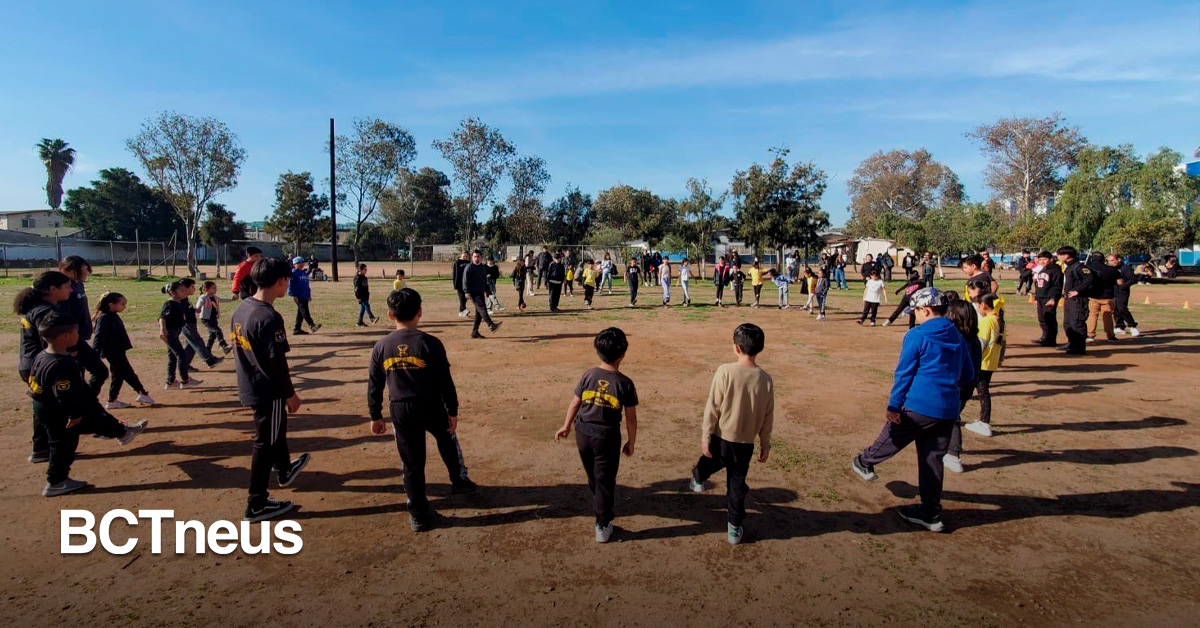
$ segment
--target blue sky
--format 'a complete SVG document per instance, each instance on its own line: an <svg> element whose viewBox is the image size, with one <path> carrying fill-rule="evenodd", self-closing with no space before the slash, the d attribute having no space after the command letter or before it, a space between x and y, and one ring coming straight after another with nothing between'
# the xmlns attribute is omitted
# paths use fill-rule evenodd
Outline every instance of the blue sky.
<svg viewBox="0 0 1200 628"><path fill-rule="evenodd" d="M768 148L786 145L794 158L814 161L832 177L822 203L836 226L847 219L846 182L861 159L878 150L926 148L957 172L975 201L990 196L982 181L983 157L962 132L1002 116L1062 113L1095 144L1131 143L1142 153L1167 145L1190 156L1200 142L1200 2L798 2L554 2L410 3L220 2L5 2L0 12L6 30L0 48L0 210L44 207L44 172L32 147L42 137L62 138L79 150L79 164L66 180L67 189L87 184L102 167L138 167L123 145L145 119L165 109L220 118L231 127L249 153L238 188L218 198L247 221L269 214L275 180L284 171L312 170L321 180L329 166L322 149L331 116L346 130L354 116L378 116L408 127L418 142L417 166L446 167L430 145L471 114L500 129L522 153L543 156L553 178L547 201L572 183L593 194L618 182L647 187L661 195L682 196L687 177L705 177L718 190L726 188L735 170L769 158Z"/></svg>

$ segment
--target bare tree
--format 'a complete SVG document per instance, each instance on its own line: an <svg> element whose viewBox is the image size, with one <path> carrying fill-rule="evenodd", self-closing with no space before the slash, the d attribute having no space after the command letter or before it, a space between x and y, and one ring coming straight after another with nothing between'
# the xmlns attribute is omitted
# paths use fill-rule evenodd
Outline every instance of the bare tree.
<svg viewBox="0 0 1200 628"><path fill-rule="evenodd" d="M433 145L452 166L457 194L454 204L461 225L460 236L465 245L469 246L473 240L477 214L480 208L492 198L498 184L515 154L515 147L505 139L499 131L472 117L467 117L447 139L434 141Z"/></svg>
<svg viewBox="0 0 1200 628"><path fill-rule="evenodd" d="M857 167L847 185L851 201L851 219L848 226L856 235L892 237L887 228L888 220L880 220L885 216L894 216L918 222L931 209L963 201L963 187L956 174L948 167L934 160L928 151L920 149L913 152L904 150L880 151L868 157Z"/></svg>
<svg viewBox="0 0 1200 628"><path fill-rule="evenodd" d="M127 149L138 158L150 179L175 209L184 225L187 242L186 260L189 270L194 276L198 271L196 251L205 206L219 194L236 187L238 174L246 155L237 138L223 122L211 117L195 118L173 112L164 112L144 123L139 134L127 142Z"/></svg>
<svg viewBox="0 0 1200 628"><path fill-rule="evenodd" d="M375 216L382 195L390 188L401 170L415 158L417 151L414 137L401 126L376 118L354 119L353 136L338 136L337 184L340 189L335 192L340 203L338 213L354 221L355 227L351 247L357 264L360 255L363 226ZM326 153L330 149L326 142Z"/></svg>
<svg viewBox="0 0 1200 628"><path fill-rule="evenodd" d="M519 240L519 244L538 244L545 238L548 224L548 211L542 203L542 197L551 179L543 159L536 156L515 159L509 169L512 188L507 200L507 215L508 231Z"/></svg>
<svg viewBox="0 0 1200 628"><path fill-rule="evenodd" d="M1056 112L1046 118L1003 118L991 125L982 125L964 135L980 143L982 153L990 160L984 174L989 187L1001 197L1016 200L1019 214L1031 212L1038 202L1047 200L1060 189L1063 178L1063 171L1074 166L1079 152L1088 143L1077 127L1068 126L1060 113Z"/></svg>
<svg viewBox="0 0 1200 628"><path fill-rule="evenodd" d="M686 237L699 253L698 258L699 272L702 277L705 273L705 261L714 231L725 221L719 214L729 194L726 190L716 197L706 179L689 178L686 183L689 195L679 202L681 218L684 225Z"/></svg>

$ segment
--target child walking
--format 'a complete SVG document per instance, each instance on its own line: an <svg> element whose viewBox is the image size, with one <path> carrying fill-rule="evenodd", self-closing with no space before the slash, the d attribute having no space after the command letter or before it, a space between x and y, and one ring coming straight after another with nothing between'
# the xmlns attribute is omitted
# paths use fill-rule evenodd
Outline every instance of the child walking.
<svg viewBox="0 0 1200 628"><path fill-rule="evenodd" d="M769 279L777 286L778 292L778 306L780 310L790 308L789 299L789 285L791 282L787 275L779 273L774 269L770 269L768 272Z"/></svg>
<svg viewBox="0 0 1200 628"><path fill-rule="evenodd" d="M123 445L129 444L146 428L147 420L128 427L102 409L92 389L83 381L81 365L71 356L71 351L80 341L78 323L69 315L51 311L40 320L38 332L48 346L34 358L27 384L48 443L48 466L43 496L52 497L70 493L85 487L88 483L68 477L75 457L80 434L88 433L116 439Z"/></svg>
<svg viewBox="0 0 1200 628"><path fill-rule="evenodd" d="M974 298L979 314L979 329L978 336L982 350L982 356L976 390L980 407L980 419L966 424L962 427L984 437L992 437L991 420L991 402L990 385L993 375L999 368L1002 360L1003 338L1003 328L1002 311L998 303L1001 299L992 292Z"/></svg>
<svg viewBox="0 0 1200 628"><path fill-rule="evenodd" d="M584 304L588 309L592 309L592 302L597 286L597 277L598 273L592 260L587 260L584 264L582 279L584 290Z"/></svg>
<svg viewBox="0 0 1200 628"><path fill-rule="evenodd" d="M689 289L690 285L691 271L690 260L686 258L682 260L679 273L679 279L680 285L683 295L683 306L690 306L691 302Z"/></svg>
<svg viewBox="0 0 1200 628"><path fill-rule="evenodd" d="M397 269L395 273L395 277L393 283L393 291L404 289L406 280L405 271L402 269Z"/></svg>
<svg viewBox="0 0 1200 628"><path fill-rule="evenodd" d="M217 284L212 281L206 281L203 285L204 293L197 302L196 311L201 322L208 332L206 347L211 351L215 343L218 343L225 355L232 351L232 347L228 344L219 323L220 300L217 294Z"/></svg>
<svg viewBox="0 0 1200 628"><path fill-rule="evenodd" d="M764 283L763 278L764 273L760 265L759 260L755 259L752 264L748 272L751 282L753 293L753 302L750 307L759 307L762 287Z"/></svg>
<svg viewBox="0 0 1200 628"><path fill-rule="evenodd" d="M524 312L526 308L526 304L524 298L525 287L527 279L526 266L523 258L518 258L511 276L512 283L518 294L518 312Z"/></svg>
<svg viewBox="0 0 1200 628"><path fill-rule="evenodd" d="M14 299L13 310L20 318L20 333L18 363L18 372L22 382L29 383L34 361L45 346L45 342L39 332L39 326L43 318L56 311L57 306L72 296L72 283L70 277L60 271L48 271L40 274L33 280L32 285L18 292ZM32 450L28 458L30 463L46 463L49 459L49 443L39 415L39 404L33 403Z"/></svg>
<svg viewBox="0 0 1200 628"><path fill-rule="evenodd" d="M714 273L712 278L715 290L715 299L714 306L723 307L722 301L724 288L728 281L730 268L724 256L721 256L718 260L714 267Z"/></svg>
<svg viewBox="0 0 1200 628"><path fill-rule="evenodd" d="M362 327L368 326L364 321L364 317L370 320L370 324L376 324L379 319L373 314L370 304L370 293L368 279L366 275L367 267L365 263L360 263L357 267L353 283L354 296L358 303L359 307L357 326Z"/></svg>
<svg viewBox="0 0 1200 628"><path fill-rule="evenodd" d="M899 518L938 533L945 528L940 517L944 462L954 424L960 415L959 388L976 377L964 338L952 322L945 317L948 306L946 295L934 288L925 288L913 294L910 306L916 314L918 326L905 334L886 411L886 423L877 440L853 458L851 466L854 473L867 482L879 479L873 467L890 459L911 443L917 443L920 504L898 508Z"/></svg>
<svg viewBox="0 0 1200 628"><path fill-rule="evenodd" d="M189 359L189 364L196 355L200 355L208 368L214 368L225 360L224 356L215 356L200 334L196 308L193 307L189 299L197 291L196 282L193 278L184 278L179 280L183 293L182 303L185 323L181 333Z"/></svg>
<svg viewBox="0 0 1200 628"><path fill-rule="evenodd" d="M912 294L925 287L925 285L919 274L914 271L909 271L907 282L893 293L896 294L902 294L901 299L893 313L884 321L883 326L890 326L901 314L907 310ZM908 326L911 330L915 325L915 317L910 313L908 316L909 325Z"/></svg>
<svg viewBox="0 0 1200 628"><path fill-rule="evenodd" d="M503 311L506 309L500 302L498 298L497 283L500 276L500 269L496 264L493 256L489 256L486 263L487 269L487 281L489 292L487 297L489 313L496 311Z"/></svg>
<svg viewBox="0 0 1200 628"><path fill-rule="evenodd" d="M808 296L802 309L808 312L812 312L815 299L815 293L816 277L811 269L806 267L803 272L802 278L804 282L804 286Z"/></svg>
<svg viewBox="0 0 1200 628"><path fill-rule="evenodd" d="M982 350L979 338L979 319L976 309L969 303L959 299L949 301L947 316L966 341L970 362L978 375L982 360ZM961 412L972 397L978 384L978 378L959 386L960 419L956 420L952 431L947 454L943 459L944 468L952 472L963 473L962 458L963 446Z"/></svg>
<svg viewBox="0 0 1200 628"><path fill-rule="evenodd" d="M112 379L105 409L115 409L128 408L130 404L119 401L119 394L124 383L128 383L133 390L138 393L135 400L139 403L150 405L156 404L138 377L127 357L127 351L133 348L123 321L119 315L127 307L127 299L120 293L110 292L102 295L97 304L94 322L94 335L91 342L93 349L104 359L108 361Z"/></svg>
<svg viewBox="0 0 1200 628"><path fill-rule="evenodd" d="M817 320L824 320L826 317L826 305L830 284L828 276L828 271L824 268L819 268L818 275L814 289L817 304L816 309L809 313L817 315Z"/></svg>
<svg viewBox="0 0 1200 628"><path fill-rule="evenodd" d="M384 391L388 393L388 408L402 468L411 528L414 532L427 531L433 523L434 516L426 495L426 432L434 436L439 454L449 473L451 494L469 493L479 488L468 477L461 447L457 435L459 403L444 345L440 340L418 329L423 312L420 295L412 288L391 292L388 298L388 317L395 323L395 330L376 343L371 354L368 376L368 407L371 433L378 435L387 434L383 411Z"/></svg>
<svg viewBox="0 0 1200 628"><path fill-rule="evenodd" d="M640 277L640 266L636 259L631 258L627 261L625 275L626 282L630 296L629 307L635 307L636 305Z"/></svg>
<svg viewBox="0 0 1200 628"><path fill-rule="evenodd" d="M304 257L297 256L292 259L291 277L288 286L287 295L291 296L297 307L297 311L292 335L308 335L302 328L302 324L307 322L313 334L320 330L321 325L314 323L310 310L310 304L312 296L308 273L306 269L307 261Z"/></svg>
<svg viewBox="0 0 1200 628"><path fill-rule="evenodd" d="M243 407L253 408L255 435L250 466L249 494L244 519L253 523L275 518L291 510L295 505L289 501L277 501L269 498L268 486L273 468L280 487L289 487L309 462L310 456L306 453L292 461L287 442L287 416L300 410L301 402L291 380L286 354L290 351L283 317L273 307L274 302L285 295L292 270L285 261L271 258L261 258L254 265L250 273L258 292L243 301L231 317L235 350L238 397Z"/></svg>
<svg viewBox="0 0 1200 628"><path fill-rule="evenodd" d="M742 305L744 290L744 285L746 278L746 274L742 271L740 259L735 259L729 273L729 282L732 286L734 290L735 300L736 306L740 307Z"/></svg>
<svg viewBox="0 0 1200 628"><path fill-rule="evenodd" d="M879 277L878 272L873 271L869 273L864 290L864 304L862 314L857 322L859 325L863 325L868 315L870 316L870 326L875 326L879 307L881 299L886 299L885 290L886 284Z"/></svg>
<svg viewBox="0 0 1200 628"><path fill-rule="evenodd" d="M180 341L180 337L186 325L186 310L190 308L184 304L188 291L181 281L175 281L162 289L168 296L162 307L158 321L159 327L159 338L168 347L167 373L165 389L177 388L182 389L192 388L201 384L202 380L189 377L190 363L194 353L185 348ZM177 370L179 379L177 384L176 376Z"/></svg>
<svg viewBox="0 0 1200 628"><path fill-rule="evenodd" d="M598 332L593 344L601 364L585 372L576 386L573 397L568 407L564 424L554 435L555 442L569 436L574 425L576 432L576 442L593 498L595 539L599 544L608 542L613 532L615 486L621 455L633 456L637 432L637 414L638 398L634 382L619 370L628 348L627 336L620 328L611 327ZM623 448L620 428L623 414L626 421L628 440Z"/></svg>
<svg viewBox="0 0 1200 628"><path fill-rule="evenodd" d="M727 539L730 544L738 544L744 539L745 500L749 490L746 480L751 460L754 456L754 444L756 437L760 445L758 463L765 463L770 456L774 411L774 394L772 377L756 363L756 358L765 347L765 333L758 326L746 323L736 327L733 336L733 347L737 362L721 365L714 375L702 422L701 454L691 473L689 489L697 493L703 492L705 481L723 468L726 472L727 518Z"/></svg>
<svg viewBox="0 0 1200 628"><path fill-rule="evenodd" d="M663 302L663 307L668 307L670 300L670 284L672 276L672 272L670 262L668 258L664 257L658 270L659 276L659 281L661 285L663 294L662 298Z"/></svg>

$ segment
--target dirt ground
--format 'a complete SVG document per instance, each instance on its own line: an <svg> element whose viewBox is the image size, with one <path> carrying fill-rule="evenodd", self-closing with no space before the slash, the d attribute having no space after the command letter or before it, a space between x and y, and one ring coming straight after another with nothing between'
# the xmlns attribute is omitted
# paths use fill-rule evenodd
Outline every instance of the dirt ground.
<svg viewBox="0 0 1200 628"><path fill-rule="evenodd" d="M877 436L904 327L861 328L853 322L862 288L834 295L829 321L817 322L798 309L710 308L712 286L697 281L694 307L657 308L655 289L643 288L643 307L628 309L623 291L597 297L595 311L581 310L581 296L564 298L565 314L548 315L544 292L530 299L531 311L516 315L512 286L502 284L503 329L485 340L469 340L470 323L457 318L448 280L429 277L431 266L410 283L426 297L425 329L445 340L462 402L460 434L471 476L484 488L474 495L452 496L437 457L428 461L431 501L447 524L421 536L409 532L394 442L368 434L364 385L367 355L384 326L356 330L349 282L315 284L314 314L325 330L293 340L291 363L304 408L289 421L291 450L313 453L313 462L292 487L272 494L298 503L304 550L296 555L175 555L172 527L160 555L151 554L144 525L132 532L142 540L130 555L59 555L59 509L174 509L176 520L238 520L244 507L252 435L250 414L237 405L232 364L200 374L206 384L194 391L162 391L163 353L152 323L160 301L157 285L94 276L88 287L93 303L106 288L129 294L134 365L161 406L115 412L126 421L149 419L151 428L131 446L84 438L72 475L95 485L71 496L41 498L45 466L28 464L29 402L15 372L16 332L0 333L0 598L8 625L318 625L825 626L1196 625L1200 612L1200 482L1195 475L1200 439L1194 374L1200 366L1200 315L1181 304L1200 304L1200 285L1138 287L1133 297L1143 336L1093 345L1082 359L1026 344L1036 335L1030 309L1006 277L1011 329L1007 362L994 380L994 438L966 434L965 474L947 474L943 535L918 530L897 519L893 507L915 500L916 464L911 448L879 468L880 482L864 484L849 472L849 458ZM724 541L724 481L703 495L680 492L698 453L700 415L714 368L731 359L731 330L745 320L764 326L768 346L760 361L776 380L778 408L772 459L751 469L746 544L733 548ZM610 324L624 328L632 344L623 369L638 386L640 426L636 455L621 462L613 544L594 543L587 487L573 444L552 442L579 374L594 363L590 337ZM386 309L382 267L373 269L376 314ZM7 303L19 285L0 282L0 299ZM290 321L295 307L285 302L279 308Z"/></svg>

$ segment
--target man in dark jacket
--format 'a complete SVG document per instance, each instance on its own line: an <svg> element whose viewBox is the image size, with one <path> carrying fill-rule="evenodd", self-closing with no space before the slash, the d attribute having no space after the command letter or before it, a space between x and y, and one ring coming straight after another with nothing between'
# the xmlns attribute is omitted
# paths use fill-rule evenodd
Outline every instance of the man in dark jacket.
<svg viewBox="0 0 1200 628"><path fill-rule="evenodd" d="M1138 281L1132 266L1124 261L1121 257L1115 254L1108 254L1107 259L1108 265L1116 268L1119 274L1114 301L1114 311L1115 333L1119 335L1128 333L1135 338L1140 335L1136 322L1129 309L1129 304L1132 286Z"/></svg>
<svg viewBox="0 0 1200 628"><path fill-rule="evenodd" d="M1104 255L1097 253L1093 253L1088 257L1087 267L1091 270L1093 277L1092 287L1089 295L1088 338L1087 342L1095 342L1097 323L1102 320L1107 339L1111 342L1116 341L1113 321L1115 305L1115 294L1120 274L1118 270L1106 263Z"/></svg>
<svg viewBox="0 0 1200 628"><path fill-rule="evenodd" d="M547 247L543 247L542 251L537 258L537 267L538 273L537 284L537 288L541 289L546 279L549 267L552 262L552 257Z"/></svg>
<svg viewBox="0 0 1200 628"><path fill-rule="evenodd" d="M489 293L488 280L488 267L484 264L481 251L477 249L472 252L470 263L465 267L462 282L462 288L469 296L475 308L474 324L471 336L473 338L482 338L479 329L481 322L486 321L490 331L494 332L500 327L499 323L493 322L489 314L486 301Z"/></svg>
<svg viewBox="0 0 1200 628"><path fill-rule="evenodd" d="M1041 346L1052 347L1057 346L1058 323L1057 316L1057 306L1062 296L1063 282L1063 274L1061 269L1048 251L1043 251L1038 256L1033 279L1037 317L1043 335L1033 343Z"/></svg>
<svg viewBox="0 0 1200 628"><path fill-rule="evenodd" d="M459 259L454 261L451 272L452 276L452 284L458 296L459 304L459 311L458 316L463 318L467 317L466 298L465 288L463 282L465 270L470 263L467 252L463 251L460 255Z"/></svg>
<svg viewBox="0 0 1200 628"><path fill-rule="evenodd" d="M546 279L549 292L549 306L551 312L560 312L558 307L565 279L565 268L562 262L562 253L556 255L553 261L549 264L544 272Z"/></svg>
<svg viewBox="0 0 1200 628"><path fill-rule="evenodd" d="M1057 256L1064 265L1064 324L1068 342L1065 348L1069 355L1083 355L1086 349L1087 329L1088 299L1094 279L1092 271L1078 260L1078 251L1073 247L1068 246L1058 249Z"/></svg>

